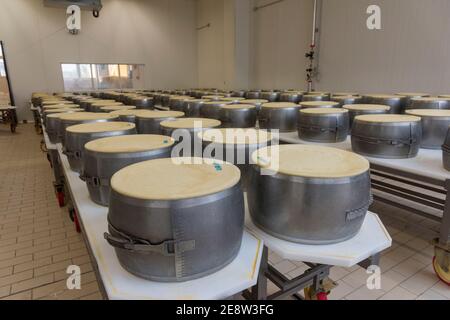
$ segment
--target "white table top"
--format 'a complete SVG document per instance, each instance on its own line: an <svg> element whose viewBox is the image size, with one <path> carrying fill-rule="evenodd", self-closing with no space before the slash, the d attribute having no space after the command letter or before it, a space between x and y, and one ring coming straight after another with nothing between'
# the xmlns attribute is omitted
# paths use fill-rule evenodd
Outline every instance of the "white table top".
<svg viewBox="0 0 450 320"><path fill-rule="evenodd" d="M251 287L257 283L258 272L262 256L263 242L252 234L246 231L244 235L241 250L236 259L222 270L204 278L182 283L161 283L149 281L136 277L124 270L120 265L113 248L104 240L103 235L107 230L107 208L97 205L91 201L85 183L80 180L78 175L71 170L66 156L62 154L62 145L57 144L64 173L66 177L76 209L84 228L86 238L90 246L98 266L99 272L109 299L114 300L213 300L226 299Z"/></svg>
<svg viewBox="0 0 450 320"><path fill-rule="evenodd" d="M246 226L248 230L263 240L265 245L270 249L276 253L282 258L294 261L307 262L334 266L351 267L392 246L392 239L379 218L376 214L369 212L358 235L347 241L331 245L306 245L290 242L276 238L266 233L254 225L248 213L246 216Z"/></svg>
<svg viewBox="0 0 450 320"><path fill-rule="evenodd" d="M420 149L418 156L410 159L386 159L366 157L372 164L386 167L423 176L424 176L443 181L450 179L450 173L444 169L442 161L442 150L436 150ZM350 135L345 142L341 143L322 144L304 141L299 138L297 132L292 132L290 133L280 133L280 141L285 143L294 144L319 145L336 148L352 152L351 139Z"/></svg>
<svg viewBox="0 0 450 320"><path fill-rule="evenodd" d="M44 138L45 143L47 150L57 150L57 145L50 142L50 140L47 133L45 129L45 127L42 123L42 130Z"/></svg>

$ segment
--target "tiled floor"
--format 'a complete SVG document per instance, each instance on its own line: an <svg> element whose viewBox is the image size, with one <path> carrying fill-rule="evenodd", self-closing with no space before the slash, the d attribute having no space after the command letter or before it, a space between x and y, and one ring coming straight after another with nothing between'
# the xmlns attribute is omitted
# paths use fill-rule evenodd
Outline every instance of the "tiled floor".
<svg viewBox="0 0 450 320"><path fill-rule="evenodd" d="M77 234L65 208L59 209L52 186L53 176L45 156L39 148L41 137L36 135L32 125L22 125L13 137L4 126L0 126L0 298L7 299L100 299L101 297L89 257L81 235ZM382 276L381 290L368 290L366 286L368 275L363 268L355 267L347 269L336 267L332 268L331 277L340 285L332 291L330 299L420 299L443 299L450 300L450 288L437 280L431 265L434 250L429 241L437 236L438 223L377 203L373 210L379 213L394 239L393 247L384 252L381 260ZM280 259L276 254L270 253L270 262L291 279L302 273L307 268L304 264ZM71 265L80 265L83 273L81 290L68 290L66 286L66 268ZM275 290L274 284L269 284L269 293Z"/></svg>
<svg viewBox="0 0 450 320"><path fill-rule="evenodd" d="M36 135L33 125L21 125L15 135L10 134L6 126L0 125L0 298L5 299L101 299L98 286L82 236L77 234L65 208L60 209L56 200L52 184L53 179L51 170L44 154L39 147L41 137ZM72 264L82 267L81 290L68 290L66 284L68 276L66 268Z"/></svg>

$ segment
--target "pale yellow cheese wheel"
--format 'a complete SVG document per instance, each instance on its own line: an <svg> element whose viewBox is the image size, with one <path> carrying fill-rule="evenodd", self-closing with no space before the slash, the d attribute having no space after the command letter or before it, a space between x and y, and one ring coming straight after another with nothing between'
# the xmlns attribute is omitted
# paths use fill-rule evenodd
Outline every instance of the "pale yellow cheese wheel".
<svg viewBox="0 0 450 320"><path fill-rule="evenodd" d="M321 115L328 115L343 114L348 113L348 110L343 109L331 108L308 108L310 109L305 109L300 111L300 113L304 114Z"/></svg>
<svg viewBox="0 0 450 320"><path fill-rule="evenodd" d="M45 117L48 119L51 118L55 118L56 120L56 118L60 119L62 115L70 113L84 113L84 109L83 111L77 111L73 112L72 110L67 110L69 111L59 113L55 113L49 114Z"/></svg>
<svg viewBox="0 0 450 320"><path fill-rule="evenodd" d="M245 100L245 98L239 97L224 97L226 98L221 98L221 101L232 101L230 102L239 101Z"/></svg>
<svg viewBox="0 0 450 320"><path fill-rule="evenodd" d="M361 96L357 93L351 92L336 92L338 93L333 93L333 97L354 97Z"/></svg>
<svg viewBox="0 0 450 320"><path fill-rule="evenodd" d="M114 120L120 118L116 115L112 115L107 113L98 113L83 112L79 113L64 114L59 118L63 121L88 121L93 120L91 121L100 120Z"/></svg>
<svg viewBox="0 0 450 320"><path fill-rule="evenodd" d="M270 142L273 138L272 134L267 131L263 130L259 130L251 128L249 129L233 129L230 128L226 129L211 129L198 133L198 137L202 140L206 142L213 142L217 144L242 145L253 145L262 144Z"/></svg>
<svg viewBox="0 0 450 320"><path fill-rule="evenodd" d="M431 94L421 93L405 92L403 93L396 93L396 95L406 97L429 97L430 95Z"/></svg>
<svg viewBox="0 0 450 320"><path fill-rule="evenodd" d="M121 106L124 104L120 102L95 102L97 103L93 103L92 106L95 107L114 106Z"/></svg>
<svg viewBox="0 0 450 320"><path fill-rule="evenodd" d="M444 101L447 99L443 97L420 97L418 98L413 98L412 101L430 102L440 101Z"/></svg>
<svg viewBox="0 0 450 320"><path fill-rule="evenodd" d="M47 100L49 101L44 101L42 102L42 106L52 105L65 104L70 105L75 103L71 101L59 100Z"/></svg>
<svg viewBox="0 0 450 320"><path fill-rule="evenodd" d="M121 105L117 105L115 106L109 106L101 107L100 110L108 112L116 111L121 110L132 110L137 108L134 106L127 106Z"/></svg>
<svg viewBox="0 0 450 320"><path fill-rule="evenodd" d="M365 96L370 98L385 99L401 99L406 97L398 95L380 94L371 94L369 95L365 95Z"/></svg>
<svg viewBox="0 0 450 320"><path fill-rule="evenodd" d="M132 110L124 109L126 110L121 109L119 110L118 110L110 112L110 114L120 116L137 116L141 114L143 114L149 110L135 109L130 109Z"/></svg>
<svg viewBox="0 0 450 320"><path fill-rule="evenodd" d="M205 128L215 128L220 126L221 122L217 120L213 119L201 118L181 118L183 119L179 119L171 121L164 121L160 123L160 126L165 128L174 129L192 129L196 127Z"/></svg>
<svg viewBox="0 0 450 320"><path fill-rule="evenodd" d="M306 108L313 108L330 107L335 107L339 106L339 103L331 101L306 101L300 103L300 106Z"/></svg>
<svg viewBox="0 0 450 320"><path fill-rule="evenodd" d="M238 103L245 104L264 104L269 102L268 100L262 99L244 99L246 100L242 100Z"/></svg>
<svg viewBox="0 0 450 320"><path fill-rule="evenodd" d="M446 118L450 117L450 110L434 109L414 109L412 110L408 110L407 109L406 114L414 116L425 117L435 117Z"/></svg>
<svg viewBox="0 0 450 320"><path fill-rule="evenodd" d="M281 109L288 108L299 108L301 107L297 104L288 102L270 102L262 105L262 108Z"/></svg>
<svg viewBox="0 0 450 320"><path fill-rule="evenodd" d="M149 151L171 147L174 145L175 141L170 137L159 135L126 135L124 136L120 136L104 138L92 141L85 145L85 149L90 151L104 153L135 153Z"/></svg>
<svg viewBox="0 0 450 320"><path fill-rule="evenodd" d="M354 153L338 149L318 146L302 145L282 145L263 148L253 153L252 158L257 165L262 168L274 172L291 176L295 176L311 178L322 178L326 179L351 177L359 175L369 171L370 167L369 162L365 158Z"/></svg>
<svg viewBox="0 0 450 320"><path fill-rule="evenodd" d="M110 132L127 130L131 130L135 128L135 124L126 122L96 122L94 123L88 123L71 126L66 129L67 132L74 133L93 133Z"/></svg>
<svg viewBox="0 0 450 320"><path fill-rule="evenodd" d="M195 198L214 194L231 188L240 182L240 171L236 166L226 163L220 161L197 158L173 158L171 159L158 159L139 163L125 168L116 173L111 180L111 186L114 191L124 196L136 199L147 200L165 200L169 201ZM185 164L180 164L183 160Z"/></svg>
<svg viewBox="0 0 450 320"><path fill-rule="evenodd" d="M381 114L383 115L363 115L355 117L355 120L373 123L396 123L411 122L415 122L422 121L420 117L405 115Z"/></svg>
<svg viewBox="0 0 450 320"><path fill-rule="evenodd" d="M43 110L58 109L62 109L62 108L66 109L73 108L78 108L81 106L74 104L59 104L55 105L51 105L43 106Z"/></svg>
<svg viewBox="0 0 450 320"><path fill-rule="evenodd" d="M59 109L53 109L45 110L43 113L47 115L49 114L56 113L62 113L79 112L84 112L84 109L78 108L63 108Z"/></svg>
<svg viewBox="0 0 450 320"><path fill-rule="evenodd" d="M390 109L390 107L386 105L378 105L372 104L374 105L368 104L355 104L353 105L344 105L343 108L347 110L356 111L389 111Z"/></svg>
<svg viewBox="0 0 450 320"><path fill-rule="evenodd" d="M184 116L185 115L183 112L173 111L154 111L146 110L146 112L140 113L137 117L144 119L154 119L173 118L179 118Z"/></svg>
<svg viewBox="0 0 450 320"><path fill-rule="evenodd" d="M202 96L202 99L213 99L215 100L224 98L224 96L220 95L205 95L207 96Z"/></svg>
<svg viewBox="0 0 450 320"><path fill-rule="evenodd" d="M250 104L230 104L232 105L228 105L221 107L224 109L232 110L247 109L255 109L256 107L254 105Z"/></svg>

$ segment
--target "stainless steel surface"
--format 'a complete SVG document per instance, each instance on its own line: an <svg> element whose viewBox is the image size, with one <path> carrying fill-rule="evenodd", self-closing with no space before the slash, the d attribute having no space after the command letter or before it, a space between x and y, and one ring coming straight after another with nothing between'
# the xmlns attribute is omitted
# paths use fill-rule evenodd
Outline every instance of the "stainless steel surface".
<svg viewBox="0 0 450 320"><path fill-rule="evenodd" d="M276 102L280 101L280 92L267 92L263 91L265 92L261 92L260 97L262 99L267 100L270 102Z"/></svg>
<svg viewBox="0 0 450 320"><path fill-rule="evenodd" d="M326 143L336 143L345 141L348 137L349 131L349 116L348 112L341 113L321 114L311 114L303 112L300 112L298 124L298 131L300 139L311 142Z"/></svg>
<svg viewBox="0 0 450 320"><path fill-rule="evenodd" d="M438 98L433 99L427 98L412 98L409 106L407 106L407 110L418 109L450 109L450 100Z"/></svg>
<svg viewBox="0 0 450 320"><path fill-rule="evenodd" d="M170 158L172 147L168 147L155 150L138 152L107 153L97 152L85 149L83 155L83 170L81 175L88 188L91 200L100 205L105 206L109 205L111 187L110 186L110 181L113 175L121 169L133 164L149 160L164 158Z"/></svg>
<svg viewBox="0 0 450 320"><path fill-rule="evenodd" d="M422 139L422 130L420 122L373 123L359 121L357 117L354 121L352 129L352 145L353 151L359 154L371 157L391 159L400 159L417 157Z"/></svg>
<svg viewBox="0 0 450 320"><path fill-rule="evenodd" d="M179 111L184 112L185 103L189 101L189 100L193 100L193 98L186 96L175 96L169 99L169 106L170 110L175 111Z"/></svg>
<svg viewBox="0 0 450 320"><path fill-rule="evenodd" d="M300 107L299 105L291 104L293 105L285 108L276 108L266 107L266 105L263 105L258 115L259 125L260 129L277 129L281 132L291 132L297 130L297 126L299 114Z"/></svg>
<svg viewBox="0 0 450 320"><path fill-rule="evenodd" d="M359 104L363 101L362 97L350 96L335 96L331 98L331 101L334 101L339 103L339 107L343 107L344 105L348 105Z"/></svg>
<svg viewBox="0 0 450 320"><path fill-rule="evenodd" d="M91 133L73 133L66 130L65 141L65 146L64 151L67 156L71 169L76 172L81 173L83 169L84 146L89 142L97 139L116 136L129 135L135 134L137 133L134 125L132 129L112 131Z"/></svg>
<svg viewBox="0 0 450 320"><path fill-rule="evenodd" d="M444 168L448 171L450 171L450 129L448 129L448 130L445 141L442 147L443 155L443 164Z"/></svg>
<svg viewBox="0 0 450 320"><path fill-rule="evenodd" d="M244 106L246 105L242 105L242 108L238 109L220 108L219 119L222 123L222 127L227 128L253 128L256 126L257 118L257 111L256 107L250 108Z"/></svg>
<svg viewBox="0 0 450 320"><path fill-rule="evenodd" d="M179 117L167 116L163 116L156 118L148 118L142 117L138 115L136 118L136 127L139 134L160 134L161 130L160 123L167 120L175 120Z"/></svg>
<svg viewBox="0 0 450 320"><path fill-rule="evenodd" d="M204 277L221 269L234 260L240 250L244 226L244 202L242 190L239 184L231 188L211 195L191 199L172 201L147 201L126 197L112 190L108 217L110 233L113 237L122 237L116 230L126 235L141 240L137 244L150 245L162 244L168 241L180 245L164 254L157 252L141 252L117 248L115 250L122 267L134 275L153 281L164 282L181 282ZM183 244L191 244L189 250L182 250Z"/></svg>
<svg viewBox="0 0 450 320"><path fill-rule="evenodd" d="M231 104L231 102L219 101L209 101L211 102L206 102L201 105L200 110L200 116L204 118L215 119L219 120L220 119L220 115L221 107Z"/></svg>
<svg viewBox="0 0 450 320"><path fill-rule="evenodd" d="M330 96L328 95L308 94L307 94L303 96L302 101L306 102L309 101L328 101L330 100Z"/></svg>
<svg viewBox="0 0 450 320"><path fill-rule="evenodd" d="M422 137L421 148L428 149L441 150L444 143L450 126L450 116L443 116L441 117L420 115L422 127Z"/></svg>
<svg viewBox="0 0 450 320"><path fill-rule="evenodd" d="M363 102L369 104L387 105L391 108L389 112L391 114L402 114L404 111L404 104L403 97L399 96L386 96L380 95L382 96L374 95L366 95L368 96L363 96Z"/></svg>
<svg viewBox="0 0 450 320"><path fill-rule="evenodd" d="M261 96L261 92L259 91L251 91L246 93L246 98L249 99L262 99Z"/></svg>
<svg viewBox="0 0 450 320"><path fill-rule="evenodd" d="M248 202L251 218L256 225L266 232L278 238L293 242L315 245L321 245L332 244L348 240L356 235L359 231L371 202L371 187L369 171L358 176L336 179L319 179L277 174L273 176L261 174L259 166L254 165L251 171L251 183L248 189Z"/></svg>
<svg viewBox="0 0 450 320"><path fill-rule="evenodd" d="M153 98L147 97L141 97L132 99L130 106L131 105L137 106L135 107L138 109L142 109L153 110L154 108L154 102Z"/></svg>
<svg viewBox="0 0 450 320"><path fill-rule="evenodd" d="M300 92L285 92L280 94L280 101L283 102L290 102L298 104L298 103L302 101L303 97L304 94Z"/></svg>
<svg viewBox="0 0 450 320"><path fill-rule="evenodd" d="M200 99L195 99L191 100L187 100L183 102L182 111L183 112L185 113L186 117L200 117L200 113L201 107L204 103L209 101L210 100Z"/></svg>

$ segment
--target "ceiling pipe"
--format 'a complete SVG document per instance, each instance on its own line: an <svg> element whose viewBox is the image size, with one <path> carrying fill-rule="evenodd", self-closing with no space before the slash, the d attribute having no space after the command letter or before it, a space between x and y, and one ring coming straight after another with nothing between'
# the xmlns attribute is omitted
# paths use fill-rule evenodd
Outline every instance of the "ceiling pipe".
<svg viewBox="0 0 450 320"><path fill-rule="evenodd" d="M321 13L321 4L322 4L321 0L314 0L313 9L313 16L312 35L310 47L310 51L305 55L309 61L309 65L307 70L307 76L308 92L314 91L314 85L313 81L317 74L318 66L318 62L317 55L318 57L317 35L319 31L318 25L319 17Z"/></svg>

